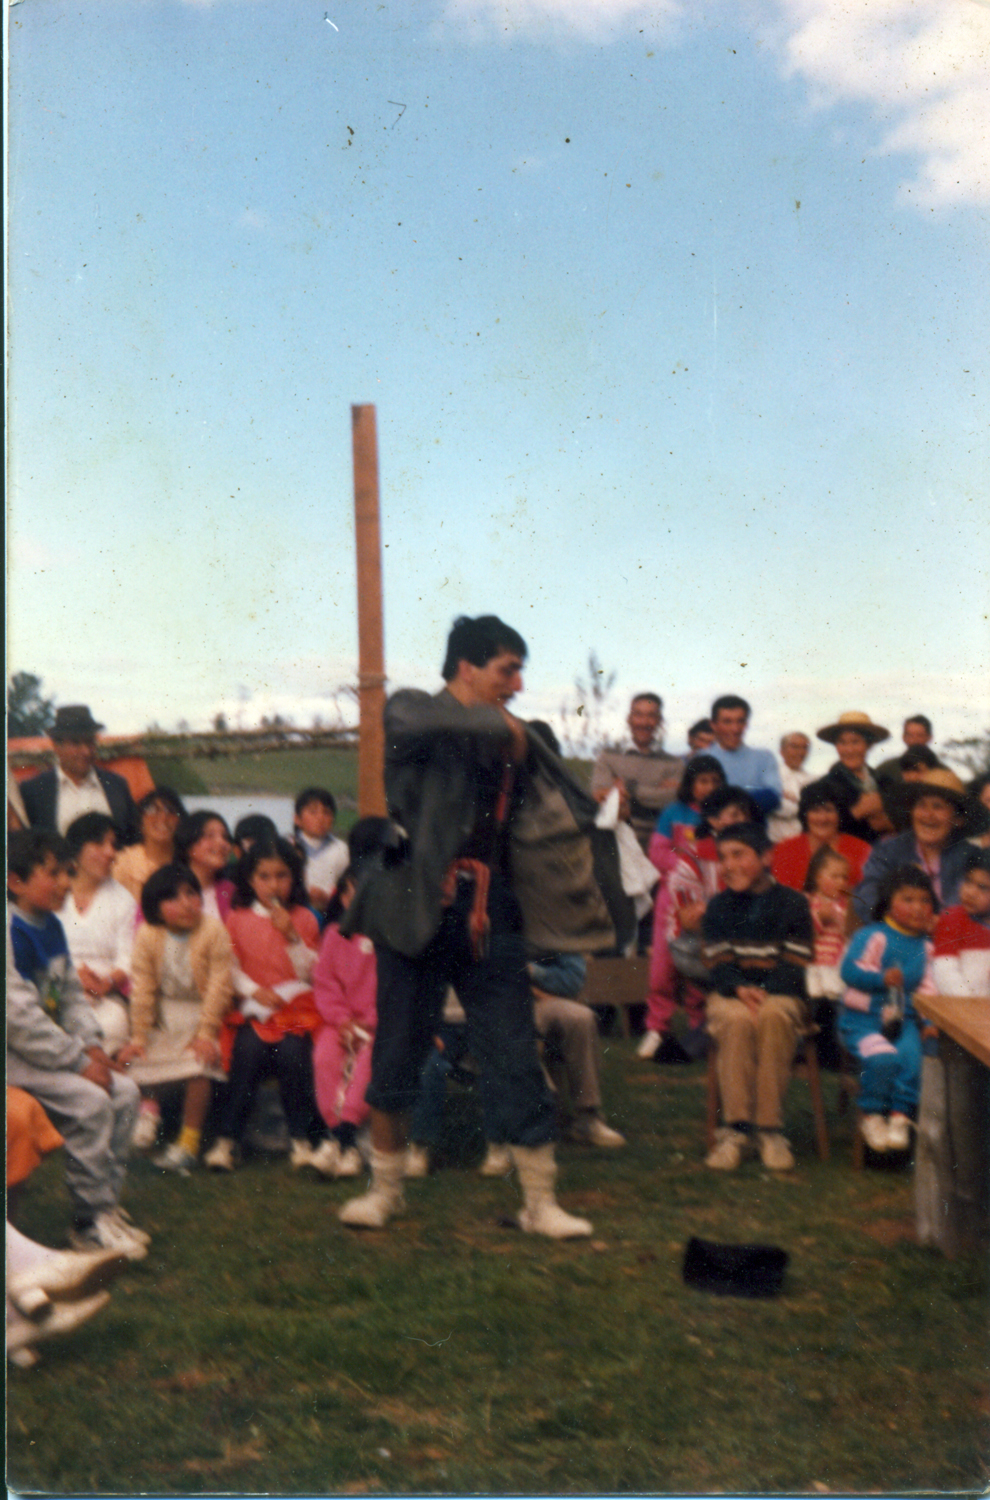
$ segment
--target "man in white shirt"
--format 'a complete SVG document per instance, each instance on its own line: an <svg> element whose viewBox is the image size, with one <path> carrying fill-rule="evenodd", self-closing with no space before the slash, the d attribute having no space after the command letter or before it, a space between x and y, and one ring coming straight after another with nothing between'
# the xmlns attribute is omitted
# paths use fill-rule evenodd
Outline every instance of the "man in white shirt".
<svg viewBox="0 0 990 1500"><path fill-rule="evenodd" d="M786 734L780 741L782 798L780 806L768 819L768 833L775 844L792 837L797 837L803 830L797 813L801 789L815 779L813 773L804 770L803 766L811 747L811 740L802 731Z"/></svg>
<svg viewBox="0 0 990 1500"><path fill-rule="evenodd" d="M96 736L105 726L96 722L87 705L70 705L57 709L55 721L49 733L54 749L56 766L22 782L20 792L32 827L49 828L63 835L73 821L87 812L101 812L112 817L122 842L129 842L135 835L135 809L129 786L123 777L98 767L96 763Z"/></svg>

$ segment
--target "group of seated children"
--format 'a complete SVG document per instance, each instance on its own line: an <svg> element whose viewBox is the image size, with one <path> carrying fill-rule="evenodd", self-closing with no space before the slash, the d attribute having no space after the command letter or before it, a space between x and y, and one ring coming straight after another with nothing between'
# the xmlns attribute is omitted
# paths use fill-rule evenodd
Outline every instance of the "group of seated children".
<svg viewBox="0 0 990 1500"><path fill-rule="evenodd" d="M162 826L152 855L140 844L146 871L136 899L114 876L117 834L108 815L87 812L69 827L65 841L50 830L26 830L11 834L8 847L9 954L27 996L8 1035L8 1065L56 1117L65 1136L71 1188L89 1159L76 1134L104 1130L100 1189L78 1198L76 1234L107 1246L127 1237L117 1203L128 1146L151 1150L161 1135L160 1091L169 1086L182 1090L179 1136L153 1159L161 1169L187 1175L197 1162L215 1085L220 1085L219 1134L204 1161L216 1170L230 1171L260 1083L274 1075L291 1138L291 1165L309 1165L325 1176L355 1175L362 1168L354 1139L368 1112L363 1098L374 1026L374 953L366 939L342 937L336 923L352 888L346 842L332 837L333 798L320 788L301 794L295 811L305 854L261 817L239 824L240 858L231 866L233 844L224 819L209 811L171 817L178 799L161 787L148 801L141 826L147 833L157 817ZM330 881L335 889L324 933L313 905Z"/></svg>
<svg viewBox="0 0 990 1500"><path fill-rule="evenodd" d="M863 1137L874 1152L907 1151L918 1107L922 1049L935 1050L937 1032L919 1022L912 997L925 991L990 997L990 851L982 839L965 840L965 794L937 770L915 788L913 832L897 836L899 860L891 859L893 838L870 848L839 833L834 797L824 783L811 784L800 793L803 835L774 847L747 792L727 785L713 758L700 754L687 765L676 800L659 816L648 853L663 876L655 903L646 1026L638 1055L661 1062L689 1061L703 1054L713 1038L724 1125L706 1161L714 1168L733 1169L757 1151L766 1166L782 1170L794 1164L781 1130L781 1107L799 1037L814 1028L823 1060L839 1063L841 1047L862 1074L859 1099ZM870 890L869 924L861 926L852 898ZM670 1022L679 1001L685 1007L687 1026L676 1039ZM941 849L924 819L947 826Z"/></svg>

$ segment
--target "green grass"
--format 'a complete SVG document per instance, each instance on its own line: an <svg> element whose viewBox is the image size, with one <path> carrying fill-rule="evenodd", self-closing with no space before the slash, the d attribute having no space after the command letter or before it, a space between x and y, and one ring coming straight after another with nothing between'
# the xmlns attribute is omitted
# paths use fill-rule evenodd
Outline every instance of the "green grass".
<svg viewBox="0 0 990 1500"><path fill-rule="evenodd" d="M561 1201L594 1219L595 1239L562 1245L524 1236L499 1222L517 1203L514 1184L480 1179L469 1166L478 1146L472 1097L453 1091L447 1168L408 1189L409 1211L385 1232L359 1236L340 1227L334 1211L354 1188L291 1176L284 1160L255 1157L232 1178L163 1179L141 1160L131 1169L125 1202L155 1239L148 1259L121 1279L107 1312L70 1339L47 1345L37 1370L10 1373L8 1479L15 1489L77 1493L617 1492L977 1490L987 1483L987 1279L983 1263L948 1260L913 1243L910 1174L850 1170L848 1136L828 1095L835 1153L826 1165L816 1160L805 1087L794 1084L789 1102L798 1170L777 1180L754 1163L723 1177L701 1164L702 1069L658 1069L633 1057L633 1042L606 1040L607 1115L629 1135L629 1148L612 1154L562 1146ZM679 1270L689 1235L780 1244L792 1255L782 1297L771 1302L716 1298L683 1287ZM17 1220L26 1233L60 1244L69 1218L59 1161L48 1161L31 1182Z"/></svg>

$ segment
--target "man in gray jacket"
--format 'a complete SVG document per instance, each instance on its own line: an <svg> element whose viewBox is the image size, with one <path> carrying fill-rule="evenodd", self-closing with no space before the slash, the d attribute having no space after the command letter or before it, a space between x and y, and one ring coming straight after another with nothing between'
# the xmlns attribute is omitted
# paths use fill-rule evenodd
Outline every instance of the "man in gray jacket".
<svg viewBox="0 0 990 1500"><path fill-rule="evenodd" d="M592 1225L567 1213L555 1202L554 1107L540 1067L526 965L526 942L557 951L586 951L614 944L613 925L594 876L590 836L596 803L571 780L561 762L505 706L521 688L526 645L517 632L496 617L458 618L450 634L443 674L446 685L435 697L414 689L397 692L385 706L386 790L390 814L398 825L403 847L363 872L343 927L374 939L378 965L378 1023L367 1100L371 1106L372 1176L370 1191L344 1205L339 1217L351 1227L382 1227L401 1207L406 1115L415 1102L422 1065L438 1026L445 987L452 984L466 1013L470 1048L479 1065L486 1120L510 1146L525 1202L518 1220L522 1229L560 1239L590 1234Z"/></svg>

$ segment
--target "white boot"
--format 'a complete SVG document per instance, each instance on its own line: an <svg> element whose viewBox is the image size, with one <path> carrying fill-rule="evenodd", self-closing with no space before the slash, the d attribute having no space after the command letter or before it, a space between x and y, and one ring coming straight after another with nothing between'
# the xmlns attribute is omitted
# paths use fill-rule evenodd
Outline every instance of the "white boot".
<svg viewBox="0 0 990 1500"><path fill-rule="evenodd" d="M381 1228L405 1206L402 1188L405 1151L385 1153L372 1148L371 1157L371 1185L366 1193L345 1203L338 1213L341 1222L352 1227Z"/></svg>
<svg viewBox="0 0 990 1500"><path fill-rule="evenodd" d="M486 1156L478 1169L480 1175L487 1177L507 1177L511 1171L513 1164L509 1146L497 1143L489 1142L487 1146Z"/></svg>
<svg viewBox="0 0 990 1500"><path fill-rule="evenodd" d="M510 1149L524 1198L524 1205L518 1216L519 1225L525 1232L542 1234L555 1239L564 1239L588 1236L593 1232L590 1221L570 1215L557 1203L554 1190L556 1175L556 1166L553 1144L532 1148L513 1145Z"/></svg>

